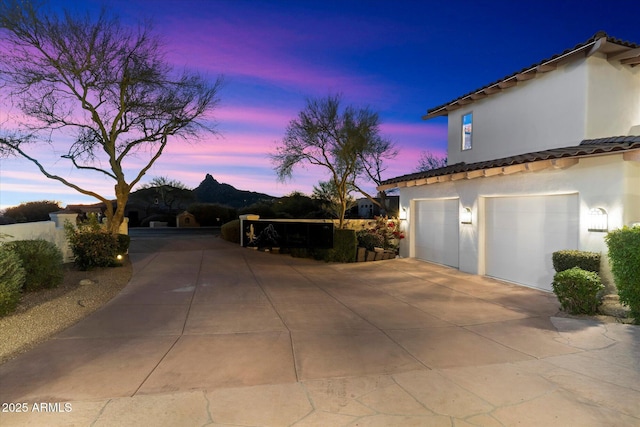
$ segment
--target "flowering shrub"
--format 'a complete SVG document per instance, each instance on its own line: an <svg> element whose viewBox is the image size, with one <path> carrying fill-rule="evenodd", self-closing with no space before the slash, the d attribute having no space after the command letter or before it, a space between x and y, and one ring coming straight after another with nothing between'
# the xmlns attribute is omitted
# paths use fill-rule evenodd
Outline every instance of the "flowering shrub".
<svg viewBox="0 0 640 427"><path fill-rule="evenodd" d="M388 250L397 250L399 241L405 237L403 232L400 229L400 224L399 220L383 216L379 217L375 217L373 221L369 222L369 227L359 231L357 234L359 246L365 247L370 250L373 250L373 247L381 247Z"/></svg>

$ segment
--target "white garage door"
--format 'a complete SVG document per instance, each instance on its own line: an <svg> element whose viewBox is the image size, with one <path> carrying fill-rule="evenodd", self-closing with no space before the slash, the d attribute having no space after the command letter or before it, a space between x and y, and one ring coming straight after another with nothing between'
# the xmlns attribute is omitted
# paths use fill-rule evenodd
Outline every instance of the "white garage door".
<svg viewBox="0 0 640 427"><path fill-rule="evenodd" d="M578 248L579 217L578 194L567 195L487 198L485 203L486 255L485 273L490 276L550 291L554 273L552 263L552 253L558 250Z"/></svg>
<svg viewBox="0 0 640 427"><path fill-rule="evenodd" d="M458 268L459 257L458 248L459 236L458 232L459 216L459 199L439 199L437 200L420 200L415 202L414 209L415 242L414 251L415 257L421 259Z"/></svg>

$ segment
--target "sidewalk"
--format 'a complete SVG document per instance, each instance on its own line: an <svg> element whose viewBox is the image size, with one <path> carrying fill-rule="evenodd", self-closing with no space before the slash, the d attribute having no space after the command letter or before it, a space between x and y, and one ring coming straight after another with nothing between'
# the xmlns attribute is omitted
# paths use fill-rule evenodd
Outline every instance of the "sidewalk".
<svg viewBox="0 0 640 427"><path fill-rule="evenodd" d="M25 403L26 413L0 412L0 425L185 426L213 425L328 426L639 426L640 418L640 327L553 317L559 309L553 295L410 259L353 264L331 264L247 250L209 236L134 238L130 255L134 265L134 276L121 294L96 313L31 351L0 366L0 400L7 411L10 403Z"/></svg>

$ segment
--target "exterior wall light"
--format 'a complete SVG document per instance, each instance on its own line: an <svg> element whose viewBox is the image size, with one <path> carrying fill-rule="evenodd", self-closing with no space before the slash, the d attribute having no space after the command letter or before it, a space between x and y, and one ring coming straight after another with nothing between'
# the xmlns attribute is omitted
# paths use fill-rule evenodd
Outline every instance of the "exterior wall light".
<svg viewBox="0 0 640 427"><path fill-rule="evenodd" d="M407 218L407 208L403 207L400 210L399 215L399 219L402 220L406 220Z"/></svg>
<svg viewBox="0 0 640 427"><path fill-rule="evenodd" d="M605 209L601 208L593 208L589 211L588 224L588 231L595 232L608 232L608 215Z"/></svg>
<svg viewBox="0 0 640 427"><path fill-rule="evenodd" d="M472 213L470 208L466 207L467 208L463 208L463 210L460 216L460 220L462 224L472 224Z"/></svg>

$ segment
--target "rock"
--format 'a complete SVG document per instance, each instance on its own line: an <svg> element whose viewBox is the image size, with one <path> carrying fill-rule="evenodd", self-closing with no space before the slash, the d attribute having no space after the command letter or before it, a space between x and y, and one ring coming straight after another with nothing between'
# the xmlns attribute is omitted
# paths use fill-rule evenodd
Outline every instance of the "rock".
<svg viewBox="0 0 640 427"><path fill-rule="evenodd" d="M81 286L94 285L96 284L96 282L90 279L81 279L79 283Z"/></svg>

